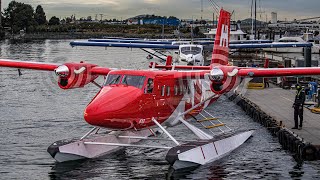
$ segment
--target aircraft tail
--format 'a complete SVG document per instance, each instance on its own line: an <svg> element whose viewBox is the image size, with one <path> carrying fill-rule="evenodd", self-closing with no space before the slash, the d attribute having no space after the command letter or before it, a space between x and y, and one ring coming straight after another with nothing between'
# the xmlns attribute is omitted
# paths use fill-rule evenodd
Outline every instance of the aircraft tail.
<svg viewBox="0 0 320 180"><path fill-rule="evenodd" d="M217 32L215 38L214 46L212 55L211 68L214 66L219 65L227 65L228 63L229 50L230 26L230 19L231 15L229 12L222 9L221 9L218 23Z"/></svg>

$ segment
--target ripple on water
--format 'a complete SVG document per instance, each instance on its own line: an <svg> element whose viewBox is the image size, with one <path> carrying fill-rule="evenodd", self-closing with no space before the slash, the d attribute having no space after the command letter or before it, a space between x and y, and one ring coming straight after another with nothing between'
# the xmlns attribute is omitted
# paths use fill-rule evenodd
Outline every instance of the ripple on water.
<svg viewBox="0 0 320 180"><path fill-rule="evenodd" d="M0 173L1 179L109 179L217 179L284 179L294 178L309 179L320 177L320 167L319 162L309 162L302 164L297 164L290 154L282 150L276 138L271 136L265 128L254 122L243 113L241 109L223 97L215 104L207 109L232 128L237 130L248 129L256 129L255 135L243 145L228 156L214 163L202 166L194 170L188 170L184 172L174 172L165 160L166 151L151 148L141 149L128 148L117 153L98 159L64 163L56 163L45 150L53 141L74 137L80 137L91 128L83 120L83 111L87 104L99 89L91 84L85 88L65 91L58 88L53 73L26 70L22 70L23 76L19 77L16 70L1 68L0 73L0 145ZM1 42L1 58L15 59L59 63L85 60L86 62L98 64L102 66L120 68L133 68L142 69L147 67L149 63L144 52L136 49L103 48L85 47L71 48L68 40L47 40L26 43L12 44ZM195 138L181 125L168 130L177 138ZM160 145L171 145L166 142L161 142ZM103 83L103 78L99 78L99 83ZM153 144L151 141L146 144Z"/></svg>

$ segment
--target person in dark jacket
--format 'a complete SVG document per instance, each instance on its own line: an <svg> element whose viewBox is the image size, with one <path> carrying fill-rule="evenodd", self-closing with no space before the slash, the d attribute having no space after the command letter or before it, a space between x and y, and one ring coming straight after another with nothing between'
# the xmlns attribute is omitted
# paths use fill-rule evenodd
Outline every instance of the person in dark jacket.
<svg viewBox="0 0 320 180"><path fill-rule="evenodd" d="M297 92L296 93L295 100L293 105L294 111L294 120L295 126L291 129L298 129L298 116L300 120L299 129L302 129L303 117L303 107L305 100L305 93L301 85L299 84L297 84L296 87Z"/></svg>

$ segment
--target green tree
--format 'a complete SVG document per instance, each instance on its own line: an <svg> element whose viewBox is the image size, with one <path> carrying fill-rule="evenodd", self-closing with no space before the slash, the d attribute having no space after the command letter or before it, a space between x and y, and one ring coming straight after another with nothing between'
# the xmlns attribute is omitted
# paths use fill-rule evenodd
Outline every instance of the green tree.
<svg viewBox="0 0 320 180"><path fill-rule="evenodd" d="M49 21L49 25L59 25L60 23L60 19L55 16L51 17L51 19Z"/></svg>
<svg viewBox="0 0 320 180"><path fill-rule="evenodd" d="M197 35L198 33L199 35L200 30L201 29L197 26L193 29L193 33Z"/></svg>
<svg viewBox="0 0 320 180"><path fill-rule="evenodd" d="M15 33L23 29L23 30L27 30L27 32L29 31L29 27L34 26L36 23L34 19L34 11L31 5L26 4L14 1L11 1L8 6L8 8L4 10L4 14L6 26L12 27L11 28L14 33Z"/></svg>
<svg viewBox="0 0 320 180"><path fill-rule="evenodd" d="M47 23L45 22L47 22L45 13L41 5L38 5L36 8L35 17L34 15L35 19L35 20L38 24L39 25L43 25Z"/></svg>

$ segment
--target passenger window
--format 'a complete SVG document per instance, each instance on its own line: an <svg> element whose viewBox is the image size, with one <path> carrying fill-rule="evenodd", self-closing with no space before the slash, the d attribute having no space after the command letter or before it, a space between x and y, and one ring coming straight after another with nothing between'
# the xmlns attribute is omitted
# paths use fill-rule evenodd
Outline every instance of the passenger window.
<svg viewBox="0 0 320 180"><path fill-rule="evenodd" d="M161 91L161 96L164 96L165 94L165 86L162 86Z"/></svg>
<svg viewBox="0 0 320 180"><path fill-rule="evenodd" d="M178 96L176 95L178 95L178 90L179 92L178 86L175 85L174 88L174 95Z"/></svg>
<svg viewBox="0 0 320 180"><path fill-rule="evenodd" d="M145 88L146 93L152 93L153 91L154 86L154 82L153 79L149 78L147 82L146 89Z"/></svg>
<svg viewBox="0 0 320 180"><path fill-rule="evenodd" d="M167 96L170 96L170 87L168 85L167 90Z"/></svg>

